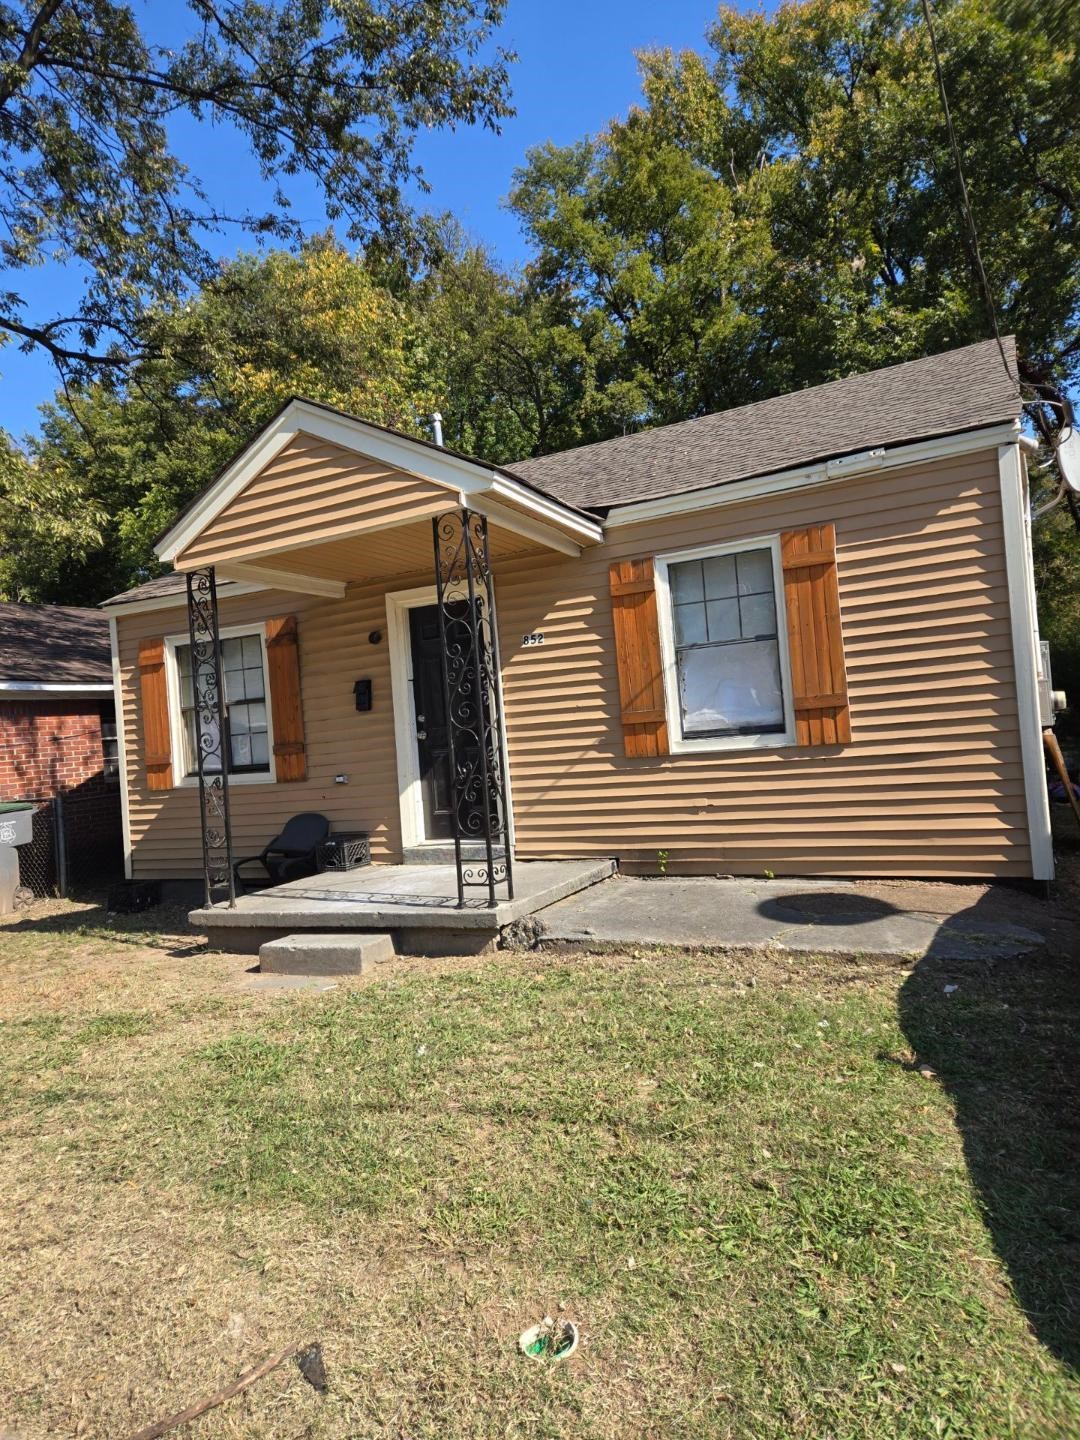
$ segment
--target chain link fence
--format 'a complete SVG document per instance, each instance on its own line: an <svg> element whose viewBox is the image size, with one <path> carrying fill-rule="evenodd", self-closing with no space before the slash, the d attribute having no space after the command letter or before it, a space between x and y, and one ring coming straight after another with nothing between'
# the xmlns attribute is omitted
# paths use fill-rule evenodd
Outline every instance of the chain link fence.
<svg viewBox="0 0 1080 1440"><path fill-rule="evenodd" d="M19 889L15 903L25 905L36 899L74 895L101 888L123 877L123 844L119 793L115 789L90 793L61 795L47 801L32 801L37 807L33 816L33 837L30 843L18 847Z"/></svg>

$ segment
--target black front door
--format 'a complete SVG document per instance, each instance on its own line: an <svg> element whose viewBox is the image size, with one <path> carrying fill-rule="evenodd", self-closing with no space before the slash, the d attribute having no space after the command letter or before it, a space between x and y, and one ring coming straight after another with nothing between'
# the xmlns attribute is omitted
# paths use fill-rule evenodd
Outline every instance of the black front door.
<svg viewBox="0 0 1080 1440"><path fill-rule="evenodd" d="M409 613L412 660L414 710L426 840L449 839L453 836L452 810L453 792L449 755L449 743L442 670L438 607L431 605L411 609Z"/></svg>
<svg viewBox="0 0 1080 1440"><path fill-rule="evenodd" d="M432 605L410 609L414 713L426 840L453 839L453 809L455 801L443 677L438 606ZM464 792L459 801L462 839L477 839L483 836L479 724L490 722L486 699L482 699L482 713L477 714L474 664L466 660L467 669L459 678L457 706L459 721L455 734L455 756ZM467 601L448 604L447 641L453 654L471 656L472 644Z"/></svg>

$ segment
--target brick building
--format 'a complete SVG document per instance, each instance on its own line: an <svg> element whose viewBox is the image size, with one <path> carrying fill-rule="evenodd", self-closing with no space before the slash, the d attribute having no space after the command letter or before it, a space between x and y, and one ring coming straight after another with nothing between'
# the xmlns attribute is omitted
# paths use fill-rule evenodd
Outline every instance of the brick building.
<svg viewBox="0 0 1080 1440"><path fill-rule="evenodd" d="M72 607L0 604L0 801L39 801L33 845L22 847L20 861L21 882L39 894L112 875L122 866L121 807L108 621L96 610Z"/></svg>

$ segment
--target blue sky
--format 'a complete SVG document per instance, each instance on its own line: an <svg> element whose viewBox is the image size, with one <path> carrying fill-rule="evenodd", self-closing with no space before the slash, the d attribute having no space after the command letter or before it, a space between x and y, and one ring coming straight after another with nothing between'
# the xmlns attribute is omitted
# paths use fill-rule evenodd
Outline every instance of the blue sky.
<svg viewBox="0 0 1080 1440"><path fill-rule="evenodd" d="M418 138L416 153L433 191L423 203L434 211L452 210L471 234L489 244L506 264L526 258L516 219L502 207L514 170L530 147L550 140L563 145L600 128L614 115L623 114L640 94L634 51L657 46L704 48L704 35L717 7L707 0L509 0L507 19L497 39L520 56L511 76L517 115L506 122L500 135L473 129L426 133ZM212 200L258 208L261 187L255 166L228 134L191 121L179 126L174 137L178 152L205 184ZM9 345L0 352L0 426L17 435L36 428L36 406L53 392L56 377L49 361L39 354L24 355ZM78 294L77 279L56 266L4 278L28 297L28 314L51 312ZM157 35L186 25L187 9L177 0L136 3L139 20ZM305 183L293 187L294 212L316 230L326 225L315 188ZM221 253L234 253L240 237L221 237Z"/></svg>

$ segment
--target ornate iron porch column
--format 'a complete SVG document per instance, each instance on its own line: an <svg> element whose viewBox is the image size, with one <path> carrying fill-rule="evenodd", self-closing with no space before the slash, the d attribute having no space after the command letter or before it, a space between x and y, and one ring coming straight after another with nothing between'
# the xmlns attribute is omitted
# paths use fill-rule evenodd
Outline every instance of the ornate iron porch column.
<svg viewBox="0 0 1080 1440"><path fill-rule="evenodd" d="M489 907L497 905L496 886L505 882L510 900L514 895L503 756L502 690L496 615L486 517L464 507L433 519L436 585L450 765L453 793L452 811L459 908L464 907L466 887L486 887ZM469 841L484 843L485 853L482 861L463 859L462 844Z"/></svg>
<svg viewBox="0 0 1080 1440"><path fill-rule="evenodd" d="M235 906L235 881L229 805L228 759L230 752L228 714L223 679L214 566L187 574L188 616L195 725L195 748L197 761L206 903L208 907L226 899L230 909Z"/></svg>

